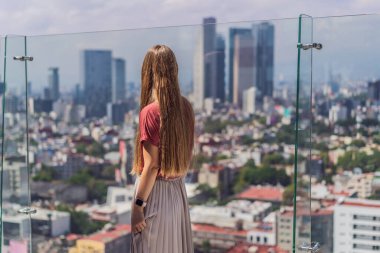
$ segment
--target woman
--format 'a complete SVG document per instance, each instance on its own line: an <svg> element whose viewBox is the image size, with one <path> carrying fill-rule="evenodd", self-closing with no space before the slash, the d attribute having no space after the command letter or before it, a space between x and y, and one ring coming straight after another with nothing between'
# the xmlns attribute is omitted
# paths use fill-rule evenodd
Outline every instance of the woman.
<svg viewBox="0 0 380 253"><path fill-rule="evenodd" d="M132 174L137 174L135 193L135 199L132 204L131 222L132 226L132 234L131 253L187 253L194 252L192 238L191 226L184 180L191 160L194 142L194 115L192 107L188 100L181 96L178 80L178 67L174 53L169 47L162 45L156 45L148 51L144 59L141 76L142 82L139 122L135 146L135 156Z"/></svg>

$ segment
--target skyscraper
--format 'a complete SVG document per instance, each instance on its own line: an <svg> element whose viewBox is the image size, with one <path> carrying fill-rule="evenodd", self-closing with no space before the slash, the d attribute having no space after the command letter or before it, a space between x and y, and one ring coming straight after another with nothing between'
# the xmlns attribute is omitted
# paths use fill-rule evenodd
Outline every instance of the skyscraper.
<svg viewBox="0 0 380 253"><path fill-rule="evenodd" d="M203 43L203 33L200 33L199 36L196 46L193 61L193 95L194 99L193 101L195 109L199 109L198 110L203 108L204 96L205 93L204 88L205 84L204 75L204 55L203 50L204 52Z"/></svg>
<svg viewBox="0 0 380 253"><path fill-rule="evenodd" d="M125 60L120 58L116 58L112 60L112 102L114 103L118 101L121 101L126 99L126 67Z"/></svg>
<svg viewBox="0 0 380 253"><path fill-rule="evenodd" d="M215 44L216 36L216 18L211 17L203 19L203 37L204 69L204 98L212 97L212 92L214 89L213 76L215 73L215 50L216 42Z"/></svg>
<svg viewBox="0 0 380 253"><path fill-rule="evenodd" d="M367 87L368 96L366 96L370 99L375 101L379 101L380 99L380 80L378 80L374 82L369 82Z"/></svg>
<svg viewBox="0 0 380 253"><path fill-rule="evenodd" d="M238 105L241 109L243 104L243 91L244 91L254 86L255 68L255 58L253 44L253 39L251 34L247 33L241 34L235 34L234 43L234 58L232 59L233 63L233 103Z"/></svg>
<svg viewBox="0 0 380 253"><path fill-rule="evenodd" d="M267 22L263 22L258 24L253 25L252 32L254 40L254 44L256 57L256 65L255 63L256 71L256 85L258 92L258 98L262 103L264 95L265 96L273 97L273 86L274 64L274 25Z"/></svg>
<svg viewBox="0 0 380 253"><path fill-rule="evenodd" d="M229 31L229 47L228 51L229 57L228 71L229 75L228 82L228 100L229 102L233 102L233 86L234 74L233 69L234 63L233 58L234 60L235 44L235 35L250 35L252 34L252 30L247 28L230 28Z"/></svg>
<svg viewBox="0 0 380 253"><path fill-rule="evenodd" d="M58 100L60 96L59 77L59 69L56 67L50 67L49 70L48 81L50 94L50 98L54 101Z"/></svg>
<svg viewBox="0 0 380 253"><path fill-rule="evenodd" d="M212 73L212 78L211 82L212 86L212 92L210 97L220 99L221 103L225 101L225 42L224 38L220 35L217 35L216 40L216 44L214 58L214 63Z"/></svg>
<svg viewBox="0 0 380 253"><path fill-rule="evenodd" d="M82 81L84 88L84 100L86 108L86 117L102 117L106 115L107 107L107 103L111 102L112 84L112 52L109 50L84 50L81 55L82 59L81 67L83 67L82 72Z"/></svg>
<svg viewBox="0 0 380 253"><path fill-rule="evenodd" d="M201 33L198 39L198 43L196 47L196 51L194 57L194 68L193 81L195 101L195 105L197 109L203 108L204 99L207 98L219 99L224 102L225 96L225 70L224 72L225 64L225 43L223 37L216 34L216 19L212 17L208 17L203 19L203 25Z"/></svg>

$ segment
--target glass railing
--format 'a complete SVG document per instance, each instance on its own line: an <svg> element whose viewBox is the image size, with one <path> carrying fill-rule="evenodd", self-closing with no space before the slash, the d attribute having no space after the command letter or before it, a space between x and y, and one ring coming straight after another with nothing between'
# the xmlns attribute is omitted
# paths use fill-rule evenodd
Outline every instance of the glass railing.
<svg viewBox="0 0 380 253"><path fill-rule="evenodd" d="M25 61L18 60L20 56L26 55L26 37L22 36L7 36L4 40L4 54L2 92L2 169L1 173L2 185L2 200L2 252L26 252L31 246L31 215L34 211L30 198L30 165L34 161L29 159L30 155L28 136L28 109L26 83L27 85L27 70Z"/></svg>
<svg viewBox="0 0 380 253"><path fill-rule="evenodd" d="M379 72L376 61L380 57L380 52L376 46L379 36L373 29L380 21L380 15L361 15L357 16L314 18L314 41L322 44L324 49L313 52L313 85L312 104L313 116L311 146L311 164L309 172L312 176L311 187L311 223L311 240L321 244L323 252L341 253L346 252L376 252L380 247L380 242L377 236L380 222L378 218L380 211L379 176L380 167L379 160ZM366 224L371 225L370 229L361 227Z"/></svg>
<svg viewBox="0 0 380 253"><path fill-rule="evenodd" d="M379 148L380 132L378 128L380 91L380 84L377 65L377 40L374 28L380 20L378 15L318 18L301 15L301 18L227 23L217 23L214 18L205 18L202 25L198 25L37 36L8 36L1 38L0 51L5 60L0 63L1 71L2 116L1 219L2 235L1 252L111 252L128 252L130 241L130 207L133 194L134 178L129 174L132 165L135 131L138 122L141 64L146 51L155 44L164 44L173 49L178 61L181 92L191 101L196 113L196 129L194 157L186 182L194 242L196 252L312 252L320 247L320 252L342 252L374 250L379 246L380 175Z"/></svg>

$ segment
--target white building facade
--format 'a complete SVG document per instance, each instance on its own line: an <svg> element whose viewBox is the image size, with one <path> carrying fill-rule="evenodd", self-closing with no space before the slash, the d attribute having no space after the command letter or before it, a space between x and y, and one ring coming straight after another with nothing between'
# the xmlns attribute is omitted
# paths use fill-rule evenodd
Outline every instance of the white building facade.
<svg viewBox="0 0 380 253"><path fill-rule="evenodd" d="M380 201L360 199L349 199L349 198L342 201L335 206L334 213L334 253L371 253L380 251Z"/></svg>

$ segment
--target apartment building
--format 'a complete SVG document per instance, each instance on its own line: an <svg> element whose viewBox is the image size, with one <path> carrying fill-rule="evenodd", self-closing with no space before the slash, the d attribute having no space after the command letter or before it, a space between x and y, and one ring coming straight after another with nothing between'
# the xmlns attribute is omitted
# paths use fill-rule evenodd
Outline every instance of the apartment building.
<svg viewBox="0 0 380 253"><path fill-rule="evenodd" d="M334 209L334 253L371 253L380 251L380 201L360 199L347 198L339 201Z"/></svg>

